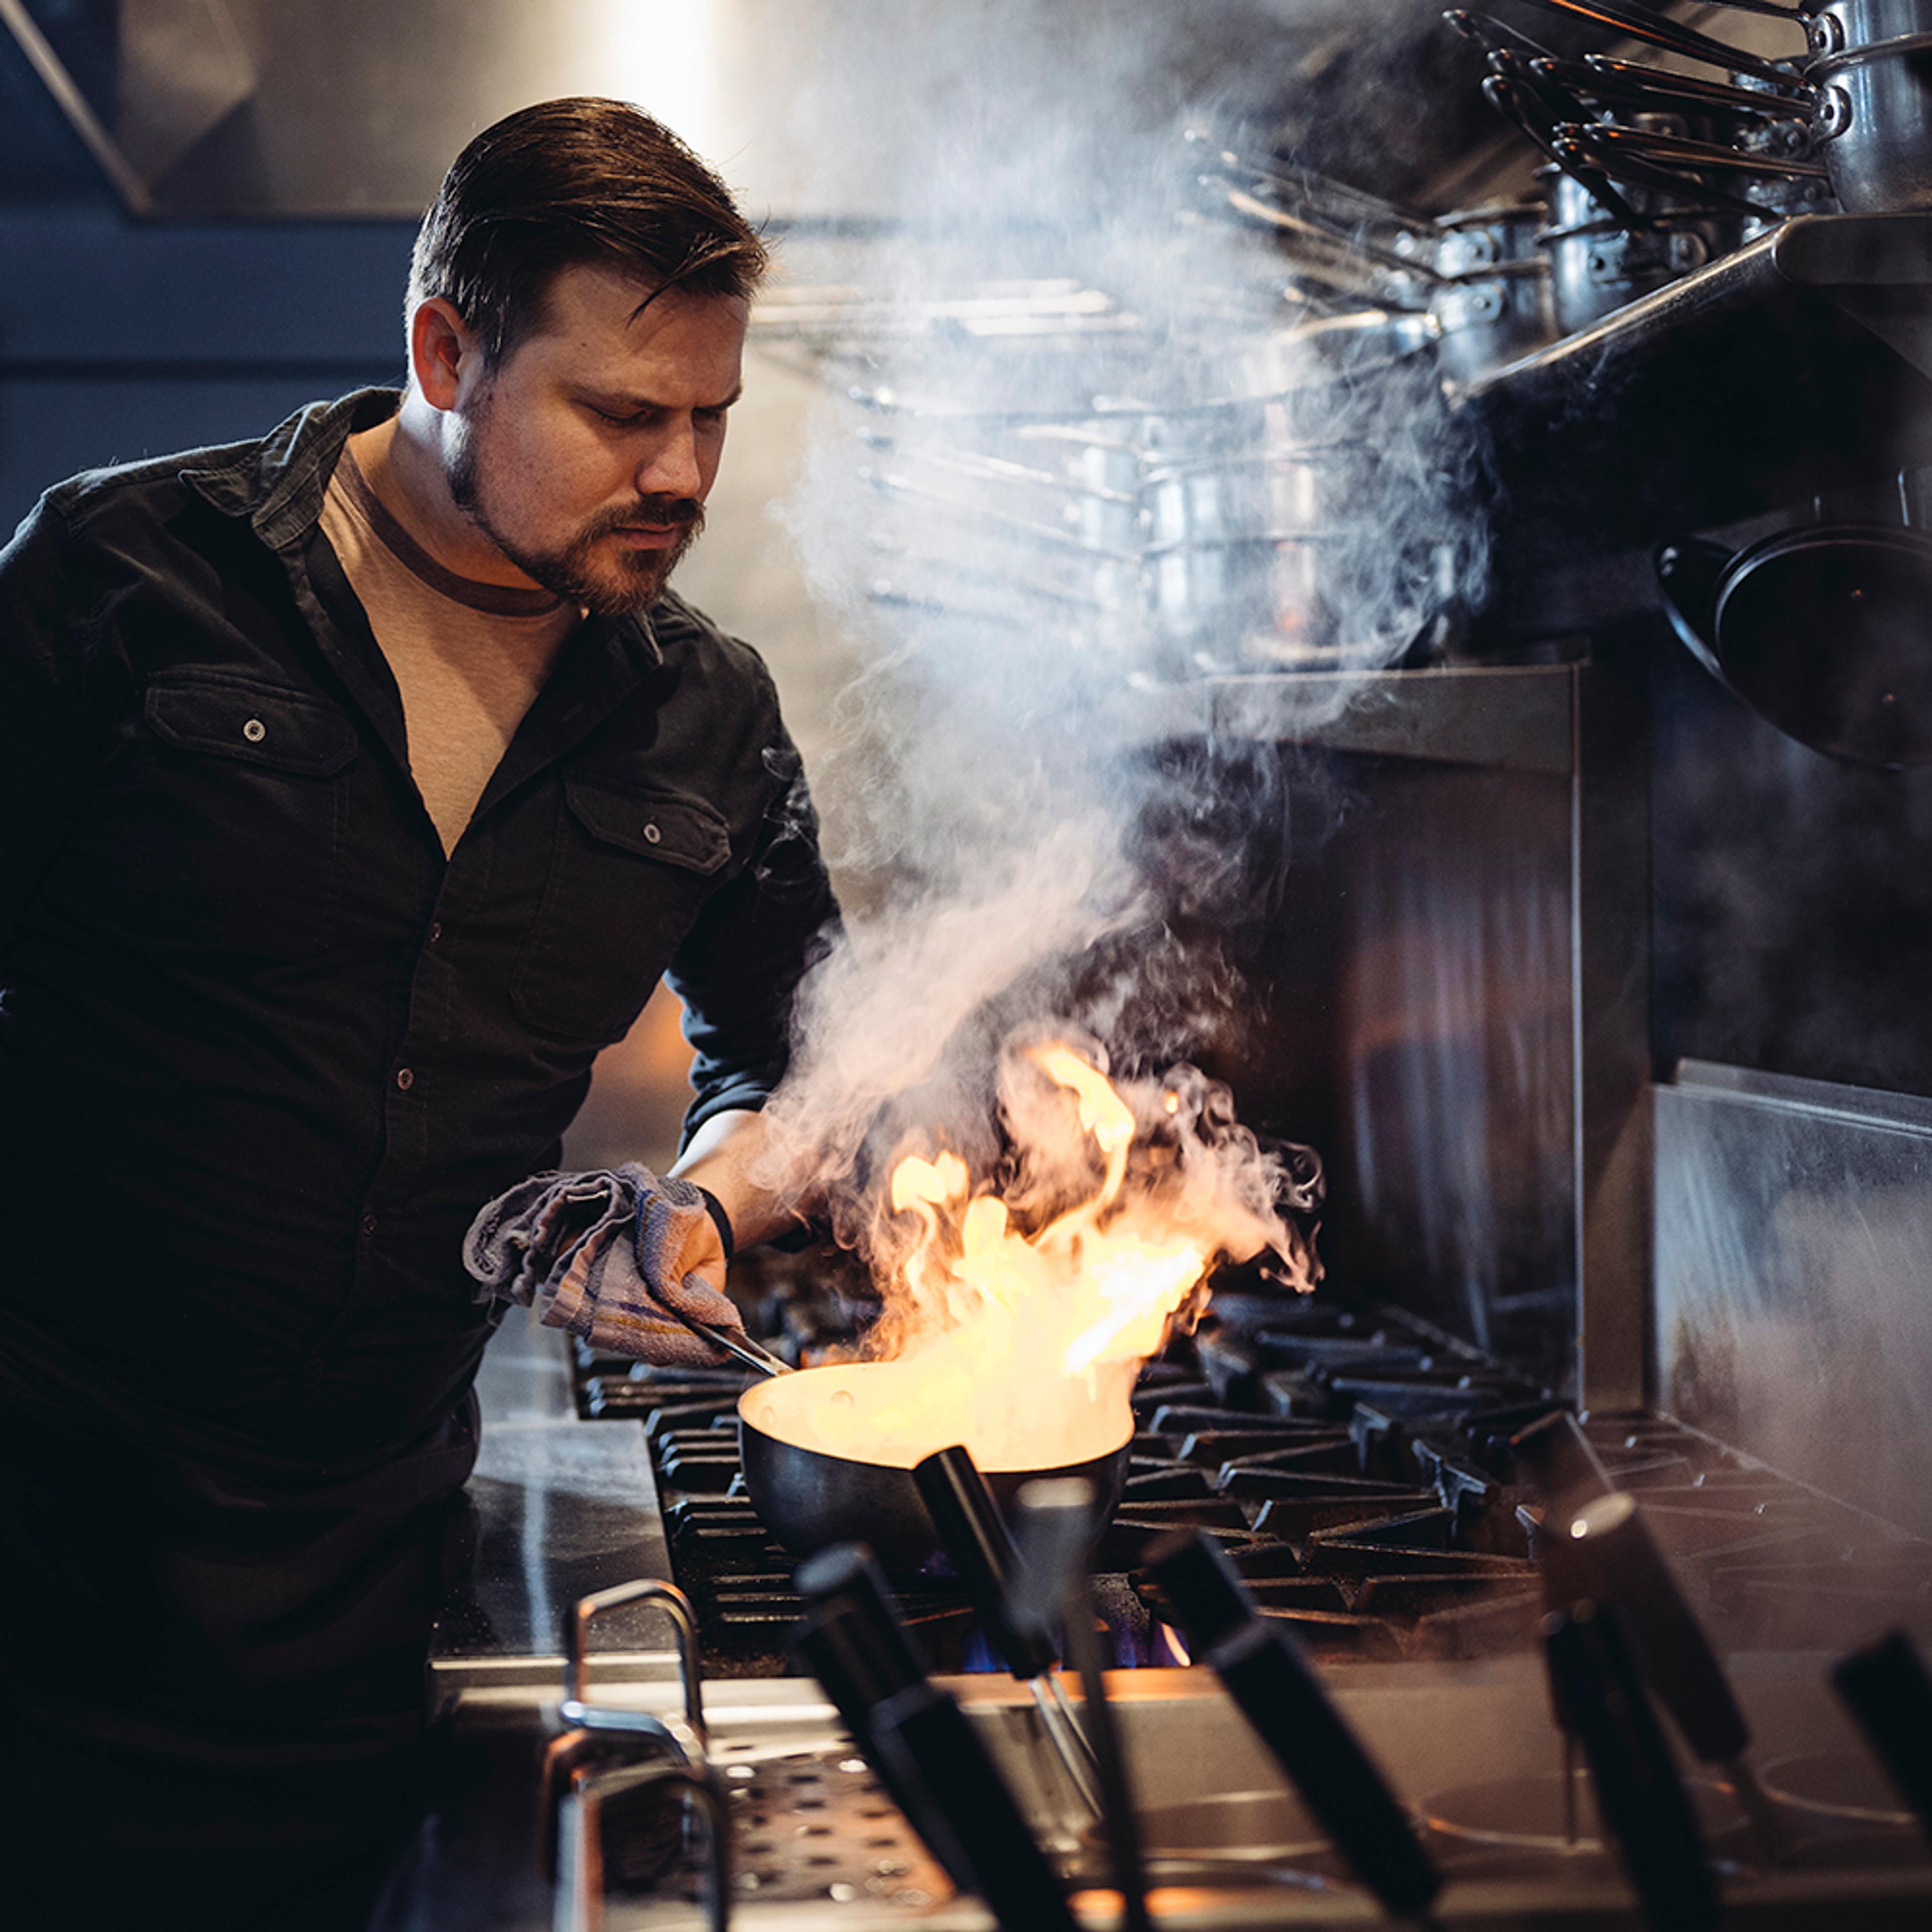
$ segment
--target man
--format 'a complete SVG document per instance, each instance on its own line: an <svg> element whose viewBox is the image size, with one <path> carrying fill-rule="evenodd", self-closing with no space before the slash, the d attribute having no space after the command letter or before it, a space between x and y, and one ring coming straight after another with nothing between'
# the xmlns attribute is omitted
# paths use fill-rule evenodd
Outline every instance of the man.
<svg viewBox="0 0 1932 1932"><path fill-rule="evenodd" d="M409 1803L428 1622L448 1576L446 1525L475 1452L471 1381L495 1316L463 1272L464 1231L485 1200L555 1160L599 1047L623 1034L666 969L688 1004L697 1094L680 1172L709 1190L716 1214L681 1210L670 1274L722 1281L724 1242L772 1232L776 1210L748 1178L760 1106L784 1068L788 1001L832 905L796 764L762 665L666 590L716 476L763 249L714 176L653 121L618 103L574 99L518 113L478 137L454 165L418 238L409 299L410 382L305 410L262 441L84 476L49 493L0 557L0 1164L12 1262L0 1304L0 1599L10 1772L0 1886L50 1873L63 1924L138 1902L152 1923L171 1897L197 1925L358 1922Z"/></svg>

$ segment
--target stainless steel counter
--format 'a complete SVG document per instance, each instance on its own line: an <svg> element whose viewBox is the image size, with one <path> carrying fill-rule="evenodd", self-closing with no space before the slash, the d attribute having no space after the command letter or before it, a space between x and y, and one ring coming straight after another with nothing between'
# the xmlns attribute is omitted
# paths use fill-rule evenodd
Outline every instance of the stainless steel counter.
<svg viewBox="0 0 1932 1932"><path fill-rule="evenodd" d="M555 1688L561 1682L565 1618L577 1598L624 1580L670 1576L670 1562L641 1425L623 1421L587 1426L578 1418L572 1395L566 1336L538 1325L530 1310L513 1310L488 1350L476 1386L483 1418L479 1459L468 1488L476 1545L471 1576L438 1618L430 1659L434 1702L441 1708L468 1686L513 1684ZM598 1620L592 1644L608 1673L636 1679L676 1674L667 1630L652 1613L618 1612Z"/></svg>
<svg viewBox="0 0 1932 1932"><path fill-rule="evenodd" d="M641 1425L581 1423L572 1400L566 1338L513 1309L486 1354L477 1385L483 1420L478 1463L467 1487L476 1545L470 1574L443 1606L432 1637L428 1696L438 1724L439 1747L430 1813L370 1932L542 1932L552 1923L554 1899L536 1858L542 1754L561 1694L565 1621L580 1596L637 1576L668 1576L670 1565ZM604 1678L644 1684L676 1675L668 1633L649 1616L617 1612L598 1622L592 1652Z"/></svg>

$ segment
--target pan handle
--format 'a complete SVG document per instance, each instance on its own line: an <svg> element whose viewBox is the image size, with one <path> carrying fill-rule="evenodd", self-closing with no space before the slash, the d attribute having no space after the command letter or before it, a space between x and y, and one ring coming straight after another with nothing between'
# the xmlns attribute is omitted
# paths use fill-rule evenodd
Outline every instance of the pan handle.
<svg viewBox="0 0 1932 1932"><path fill-rule="evenodd" d="M1706 540L1692 538L1666 543L1655 553L1655 571L1666 612L1676 634L1706 669L1728 688L1730 684L1720 666L1715 649L1718 603L1724 577L1733 559L1724 547Z"/></svg>
<svg viewBox="0 0 1932 1932"><path fill-rule="evenodd" d="M742 1332L724 1329L683 1312L667 1304L661 1304L696 1335L759 1373L772 1378L795 1372L788 1363Z"/></svg>
<svg viewBox="0 0 1932 1932"><path fill-rule="evenodd" d="M1830 1681L1892 1782L1918 1816L1922 1832L1932 1842L1932 1679L1916 1646L1904 1632L1895 1629L1871 1645L1840 1659L1830 1672Z"/></svg>
<svg viewBox="0 0 1932 1932"><path fill-rule="evenodd" d="M1701 1832L1678 1772L1624 1642L1616 1615L1586 1600L1544 1620L1544 1642L1559 1720L1582 1743L1600 1812L1651 1925L1660 1932L1712 1932L1722 1915L1722 1903L1705 1856Z"/></svg>
<svg viewBox="0 0 1932 1932"><path fill-rule="evenodd" d="M1202 1531L1172 1532L1148 1552L1148 1564L1187 1635L1194 1654L1216 1672L1245 1718L1280 1762L1356 1876L1393 1917L1420 1917L1443 1882L1400 1803L1286 1628L1262 1613L1220 1544Z"/></svg>
<svg viewBox="0 0 1932 1932"><path fill-rule="evenodd" d="M1688 58L1731 71L1748 74L1780 86L1790 87L1796 79L1790 68L1654 15L1640 5L1623 5L1617 0L1533 0L1533 3L1556 12L1579 17L1623 36L1655 45ZM1793 24L1802 24L1801 16L1792 14Z"/></svg>

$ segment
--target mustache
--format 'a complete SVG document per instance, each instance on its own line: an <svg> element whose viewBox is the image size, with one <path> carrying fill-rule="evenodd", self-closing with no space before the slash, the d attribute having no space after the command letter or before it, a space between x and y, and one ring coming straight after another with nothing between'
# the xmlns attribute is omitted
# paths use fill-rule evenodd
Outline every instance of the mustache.
<svg viewBox="0 0 1932 1932"><path fill-rule="evenodd" d="M664 495L641 497L633 504L600 514L586 533L592 538L640 524L684 526L694 536L704 527L704 506L695 498Z"/></svg>

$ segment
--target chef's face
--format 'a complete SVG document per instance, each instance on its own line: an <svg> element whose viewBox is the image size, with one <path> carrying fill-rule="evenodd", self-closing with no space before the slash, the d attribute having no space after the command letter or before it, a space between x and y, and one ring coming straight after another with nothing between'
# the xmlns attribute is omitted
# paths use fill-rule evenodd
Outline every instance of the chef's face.
<svg viewBox="0 0 1932 1932"><path fill-rule="evenodd" d="M454 502L511 562L535 582L602 614L644 609L656 599L698 532L724 444L727 412L739 394L748 305L736 298L686 294L674 287L652 296L648 285L600 266L566 267L553 283L542 326L491 368L472 361L445 444L447 479Z"/></svg>

